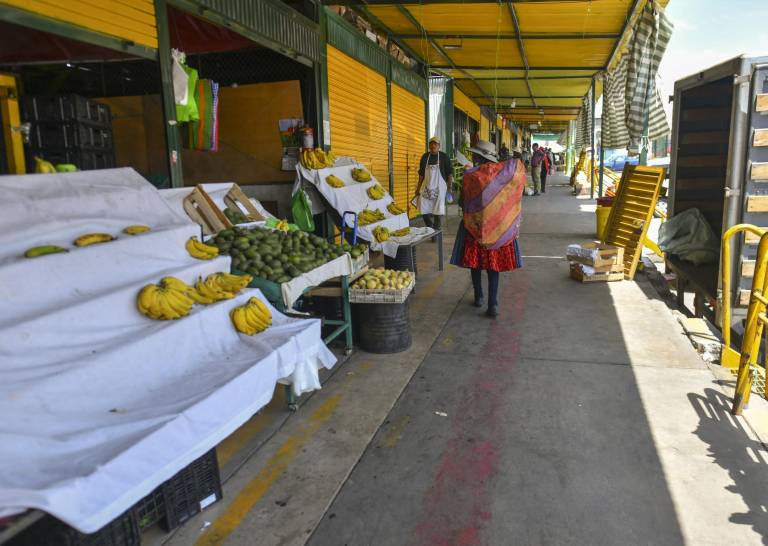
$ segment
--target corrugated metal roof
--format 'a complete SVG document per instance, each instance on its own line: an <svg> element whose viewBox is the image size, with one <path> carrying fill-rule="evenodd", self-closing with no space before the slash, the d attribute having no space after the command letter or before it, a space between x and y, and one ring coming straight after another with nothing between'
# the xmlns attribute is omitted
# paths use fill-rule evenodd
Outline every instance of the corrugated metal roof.
<svg viewBox="0 0 768 546"><path fill-rule="evenodd" d="M408 46L432 69L455 79L456 86L480 105L497 105L498 110L521 122L544 121L562 122L576 118L581 104L580 98L587 93L593 76L606 68L623 46L622 38L628 25L649 0L513 0L509 2L415 2L396 5L379 0L367 0L367 10L387 27L393 38ZM657 0L658 5L666 6L668 0ZM514 97L516 104L515 110L509 108Z"/></svg>

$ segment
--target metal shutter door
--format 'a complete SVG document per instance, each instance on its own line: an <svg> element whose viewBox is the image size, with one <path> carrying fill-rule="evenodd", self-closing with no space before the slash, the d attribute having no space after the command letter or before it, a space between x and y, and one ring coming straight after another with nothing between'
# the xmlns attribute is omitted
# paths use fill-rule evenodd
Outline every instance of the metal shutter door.
<svg viewBox="0 0 768 546"><path fill-rule="evenodd" d="M351 156L368 167L383 186L388 187L389 174L387 92L385 77L331 46L328 46L328 83L331 148L336 156Z"/></svg>
<svg viewBox="0 0 768 546"><path fill-rule="evenodd" d="M392 168L394 182L393 197L396 203L404 210L408 210L409 217L418 216L419 212L409 203L414 194L418 183L418 170L420 158L426 150L426 107L423 99L411 93L393 82L391 86L392 117L393 164Z"/></svg>

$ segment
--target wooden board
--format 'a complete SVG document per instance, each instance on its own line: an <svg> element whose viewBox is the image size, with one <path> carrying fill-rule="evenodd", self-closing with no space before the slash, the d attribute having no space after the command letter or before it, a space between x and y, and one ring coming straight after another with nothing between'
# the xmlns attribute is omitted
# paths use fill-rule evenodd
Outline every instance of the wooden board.
<svg viewBox="0 0 768 546"><path fill-rule="evenodd" d="M236 211L244 209L247 211L247 217L252 221L260 221L265 219L242 190L239 185L233 183L233 186L225 196L224 201L226 206Z"/></svg>
<svg viewBox="0 0 768 546"><path fill-rule="evenodd" d="M768 112L768 93L764 93L762 94L758 94L756 100L756 112Z"/></svg>
<svg viewBox="0 0 768 546"><path fill-rule="evenodd" d="M768 146L768 129L756 129L754 133L753 142L753 146L758 147L763 147Z"/></svg>
<svg viewBox="0 0 768 546"><path fill-rule="evenodd" d="M641 256L647 231L653 217L661 186L667 171L661 167L633 166L627 165L624 170L606 227L604 243L624 248L624 277L629 280L633 279Z"/></svg>
<svg viewBox="0 0 768 546"><path fill-rule="evenodd" d="M758 244L760 240L760 236L752 233L750 232L746 232L745 239L745 243L749 245L756 245ZM760 229L764 229L768 230L768 227L763 227Z"/></svg>
<svg viewBox="0 0 768 546"><path fill-rule="evenodd" d="M753 277L755 268L755 260L743 260L741 267L741 276L750 278Z"/></svg>
<svg viewBox="0 0 768 546"><path fill-rule="evenodd" d="M768 195L750 195L747 199L747 212L768 212Z"/></svg>
<svg viewBox="0 0 768 546"><path fill-rule="evenodd" d="M192 220L201 225L204 234L209 235L215 234L224 229L231 228L232 224L215 204L202 187L198 186L184 199L183 204L184 210Z"/></svg>
<svg viewBox="0 0 768 546"><path fill-rule="evenodd" d="M752 180L757 181L768 181L768 162L753 162L751 166L751 176Z"/></svg>
<svg viewBox="0 0 768 546"><path fill-rule="evenodd" d="M751 295L751 291L749 290L743 290L743 289L739 291L739 301L738 299L739 306L743 307L747 307L749 304L750 299Z"/></svg>

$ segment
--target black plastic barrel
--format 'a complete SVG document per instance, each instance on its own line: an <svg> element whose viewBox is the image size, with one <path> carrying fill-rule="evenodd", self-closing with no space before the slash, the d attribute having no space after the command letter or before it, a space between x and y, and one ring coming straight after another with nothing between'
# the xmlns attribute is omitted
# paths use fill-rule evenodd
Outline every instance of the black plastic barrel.
<svg viewBox="0 0 768 546"><path fill-rule="evenodd" d="M370 353L383 354L397 353L407 349L411 346L412 340L408 299L403 304L393 304L389 303L375 304L362 303L353 305L353 315L357 325L356 331L359 347Z"/></svg>
<svg viewBox="0 0 768 546"><path fill-rule="evenodd" d="M399 246L396 256L392 258L385 256L385 265L386 269L401 271L412 271L417 274L416 257L416 246Z"/></svg>

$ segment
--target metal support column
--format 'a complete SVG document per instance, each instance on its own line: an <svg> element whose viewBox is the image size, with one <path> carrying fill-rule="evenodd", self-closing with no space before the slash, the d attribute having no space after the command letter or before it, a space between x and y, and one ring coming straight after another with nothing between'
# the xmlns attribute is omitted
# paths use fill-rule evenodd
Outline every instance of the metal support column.
<svg viewBox="0 0 768 546"><path fill-rule="evenodd" d="M604 185L604 149L602 141L602 135L599 143L600 155L600 165L599 178L598 197L603 197Z"/></svg>
<svg viewBox="0 0 768 546"><path fill-rule="evenodd" d="M392 104L392 100L391 77L387 77L386 83L387 99L387 112L388 134L388 146L389 178L389 191L390 195L394 195L394 183L393 164L394 160L393 155L393 127Z"/></svg>
<svg viewBox="0 0 768 546"><path fill-rule="evenodd" d="M643 129L643 133L641 139L641 145L639 161L639 166L646 166L648 158L649 138L648 140L649 132L649 125L650 107L649 103L648 108L645 114Z"/></svg>
<svg viewBox="0 0 768 546"><path fill-rule="evenodd" d="M160 67L161 85L161 92L165 125L166 150L168 163L171 187L183 187L183 176L181 158L180 140L176 115L176 110L172 78L172 64L167 7L166 0L154 0L157 24L158 42L158 58Z"/></svg>
<svg viewBox="0 0 768 546"><path fill-rule="evenodd" d="M596 90L595 79L593 76L590 89L591 111L591 122L590 126L591 140L591 150L590 173L590 198L594 199L595 195L594 196L595 185L594 176L595 154L595 96Z"/></svg>
<svg viewBox="0 0 768 546"><path fill-rule="evenodd" d="M321 45L320 52L320 61L314 64L316 88L317 114L317 125L316 130L318 146L327 151L331 146L329 103L328 84L327 61L327 21L326 12L322 5L317 6Z"/></svg>

